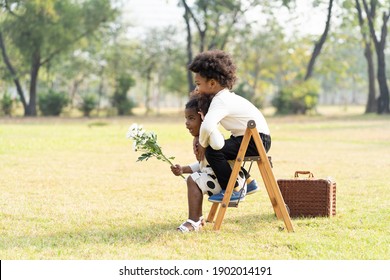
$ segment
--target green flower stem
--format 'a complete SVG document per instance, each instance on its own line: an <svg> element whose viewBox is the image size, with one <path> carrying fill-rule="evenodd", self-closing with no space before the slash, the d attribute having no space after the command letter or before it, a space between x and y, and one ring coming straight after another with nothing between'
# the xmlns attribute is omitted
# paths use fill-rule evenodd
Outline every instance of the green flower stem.
<svg viewBox="0 0 390 280"><path fill-rule="evenodd" d="M163 154L160 149L161 154L160 152L161 155L164 159L166 161L172 166L173 166L173 163L164 155ZM181 174L180 176L184 179L186 178Z"/></svg>

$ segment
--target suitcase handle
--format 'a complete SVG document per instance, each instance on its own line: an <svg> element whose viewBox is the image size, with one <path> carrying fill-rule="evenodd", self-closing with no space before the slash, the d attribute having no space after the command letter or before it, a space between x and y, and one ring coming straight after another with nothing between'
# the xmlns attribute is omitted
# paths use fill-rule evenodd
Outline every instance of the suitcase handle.
<svg viewBox="0 0 390 280"><path fill-rule="evenodd" d="M294 177L297 178L299 177L299 174L303 174L308 175L309 178L314 178L314 176L312 172L308 171L296 171Z"/></svg>

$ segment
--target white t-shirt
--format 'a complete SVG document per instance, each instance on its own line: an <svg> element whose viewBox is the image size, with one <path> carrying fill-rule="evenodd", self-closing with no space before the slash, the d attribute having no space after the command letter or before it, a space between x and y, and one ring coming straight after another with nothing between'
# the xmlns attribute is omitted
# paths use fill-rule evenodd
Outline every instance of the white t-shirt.
<svg viewBox="0 0 390 280"><path fill-rule="evenodd" d="M230 132L235 137L244 135L247 128L248 121L253 120L255 121L258 132L265 134L270 135L270 131L267 123L262 113L248 100L232 92L227 89L223 89L215 95L211 103L208 111L202 123L200 129L199 142L204 148L210 145L210 135L216 133L219 122L223 128Z"/></svg>

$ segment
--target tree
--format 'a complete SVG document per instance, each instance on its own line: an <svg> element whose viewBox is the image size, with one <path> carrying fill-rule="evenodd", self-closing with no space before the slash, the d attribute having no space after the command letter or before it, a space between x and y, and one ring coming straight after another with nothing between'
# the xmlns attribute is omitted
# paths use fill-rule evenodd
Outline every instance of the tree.
<svg viewBox="0 0 390 280"><path fill-rule="evenodd" d="M5 13L4 19L2 20L0 28L0 46L2 53L3 60L14 81L19 96L24 108L24 116L37 116L36 108L37 88L40 68L49 63L59 54L70 50L74 43L89 37L105 24L113 20L116 14L116 10L112 7L109 0L89 0L85 1L57 0L39 1L41 0L0 0L0 7ZM29 73L29 102L21 85L22 74L14 67L13 58L9 56L7 50L9 48L16 48L22 57L24 64L30 68ZM7 47L6 42L5 37L9 38Z"/></svg>
<svg viewBox="0 0 390 280"><path fill-rule="evenodd" d="M293 75L295 78L292 82L280 89L274 98L272 103L277 108L277 112L280 113L294 114L301 113L305 114L306 112L315 108L317 104L319 92L319 87L317 81L313 81L312 78L314 70L314 66L316 61L319 56L327 38L330 28L331 19L333 4L333 0L329 0L328 4L326 21L324 30L321 35L319 40L315 42L309 62L306 68L306 73L302 81L303 74ZM284 0L282 4L290 8L291 4L296 2L293 0ZM316 1L315 4L319 4Z"/></svg>
<svg viewBox="0 0 390 280"><path fill-rule="evenodd" d="M178 34L177 29L170 26L163 29L152 29L147 32L138 47L135 51L134 56L133 66L138 72L141 77L145 82L145 102L146 114L149 114L151 110L152 92L157 93L157 106L160 93L163 87L169 90L173 93L185 94L188 91L183 89L183 84L185 80L183 82L183 76L186 72L186 68L183 64L183 56L182 52L178 51L178 48L182 48L182 46L177 39L176 35Z"/></svg>
<svg viewBox="0 0 390 280"><path fill-rule="evenodd" d="M366 59L367 63L368 87L368 97L366 105L365 113L371 113L377 111L376 91L375 84L375 76L373 56L372 49L372 40L370 34L367 34L367 23L363 16L363 12L361 7L360 0L355 0L355 6L357 13L360 29L362 35L362 39L364 46L364 55ZM372 18L375 15L371 15Z"/></svg>
<svg viewBox="0 0 390 280"><path fill-rule="evenodd" d="M179 97L188 96L189 92L188 92L186 76L187 73L185 65L184 66L182 62L186 60L186 55L185 48L180 44L175 45L166 52L166 56L164 56L164 61L163 65L160 69L159 74L159 80L163 89L171 94L173 94Z"/></svg>
<svg viewBox="0 0 390 280"><path fill-rule="evenodd" d="M379 86L380 91L380 95L378 99L377 110L378 114L386 113L390 113L389 100L389 91L387 83L386 70L385 55L385 51L387 32L387 23L389 19L390 15L390 7L387 7L388 10L383 12L382 17L382 24L380 38L378 39L374 25L376 10L379 4L377 0L370 0L370 6L368 5L366 0L363 0L363 4L367 17L371 36L374 43L375 48L377 57L377 78Z"/></svg>
<svg viewBox="0 0 390 280"><path fill-rule="evenodd" d="M288 67L294 67L291 72L295 71L295 61L289 57L288 49L292 50L291 43L287 45L287 39L282 28L275 17L271 17L267 21L264 27L257 31L253 30L240 36L235 36L234 43L234 49L233 53L237 64L239 80L239 86L233 90L240 95L244 95L256 105L260 107L264 104L266 94L273 89L282 85L286 79L284 75ZM303 61L301 56L300 61Z"/></svg>
<svg viewBox="0 0 390 280"><path fill-rule="evenodd" d="M329 0L328 8L327 17L324 30L320 38L315 44L310 60L308 64L306 74L304 78L305 82L306 81L313 76L314 65L317 58L320 54L323 46L325 42L330 29L331 15L332 14L333 0Z"/></svg>
<svg viewBox="0 0 390 280"><path fill-rule="evenodd" d="M188 63L192 62L193 56L192 58L193 53L192 49L194 44L198 42L198 52L202 52L211 49L224 49L230 38L235 32L239 23L243 23L242 26L246 26L244 15L249 9L257 5L259 1L255 0L246 1L236 0L211 0L213 1L200 0L194 1L193 5L190 6L186 0L179 1L184 8L184 14L183 16L185 20L187 33L187 55ZM188 77L188 82L189 92L193 89L192 75L189 72ZM193 25L197 31L196 35L192 31ZM195 35L198 40L194 40Z"/></svg>
<svg viewBox="0 0 390 280"><path fill-rule="evenodd" d="M105 50L100 50L103 51L95 54L97 65L96 64L98 71L95 76L100 80L97 84L98 102L98 107L103 97L103 81L106 80L106 83L110 85L114 88L114 92L110 95L111 105L116 108L118 115L132 115L132 110L136 105L134 100L128 96L129 90L137 84L133 74L135 71L132 67L132 63L131 59L136 47L136 46L126 41L118 41L119 32L114 35L114 40L109 44L105 45Z"/></svg>
<svg viewBox="0 0 390 280"><path fill-rule="evenodd" d="M322 91L321 102L333 104L341 102L346 106L351 102L356 104L362 100L361 97L366 98L366 94L360 94L367 85L366 64L362 50L361 38L359 36L360 30L355 24L353 29L350 22L344 21L335 31L331 33L328 39L328 43L324 47L322 54L322 58L317 65L317 79L321 81ZM353 9L350 16L357 17ZM354 24L358 23L355 20Z"/></svg>
<svg viewBox="0 0 390 280"><path fill-rule="evenodd" d="M134 80L131 76L124 74L123 75L118 77L116 83L116 87L112 100L113 105L117 108L118 114L118 115L122 116L125 115L132 114L132 111L131 111L134 106L134 102L130 99L128 98L127 94L130 88L135 85L135 81Z"/></svg>

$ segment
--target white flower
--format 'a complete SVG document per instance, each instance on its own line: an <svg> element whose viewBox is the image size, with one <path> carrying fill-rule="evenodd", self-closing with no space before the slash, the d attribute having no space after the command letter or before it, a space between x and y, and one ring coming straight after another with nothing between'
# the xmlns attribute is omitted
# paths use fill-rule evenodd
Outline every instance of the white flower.
<svg viewBox="0 0 390 280"><path fill-rule="evenodd" d="M128 131L126 137L133 140L133 147L134 151L138 151L142 152L137 161L143 161L153 157L166 162L172 165L174 164L170 161L175 157L168 157L164 155L161 148L157 142L157 135L153 132L146 132L141 125L135 123L130 126ZM181 175L183 179L185 177Z"/></svg>
<svg viewBox="0 0 390 280"><path fill-rule="evenodd" d="M143 126L139 126L138 128L137 135L138 137L142 137L146 132L142 127Z"/></svg>
<svg viewBox="0 0 390 280"><path fill-rule="evenodd" d="M126 138L132 139L133 137L134 139L134 132L131 128L131 126L126 134Z"/></svg>
<svg viewBox="0 0 390 280"><path fill-rule="evenodd" d="M142 126L143 125L138 125L137 123L133 123L129 128L127 133L126 136L127 138L132 139L136 138L137 137L142 137L145 132L145 131Z"/></svg>

